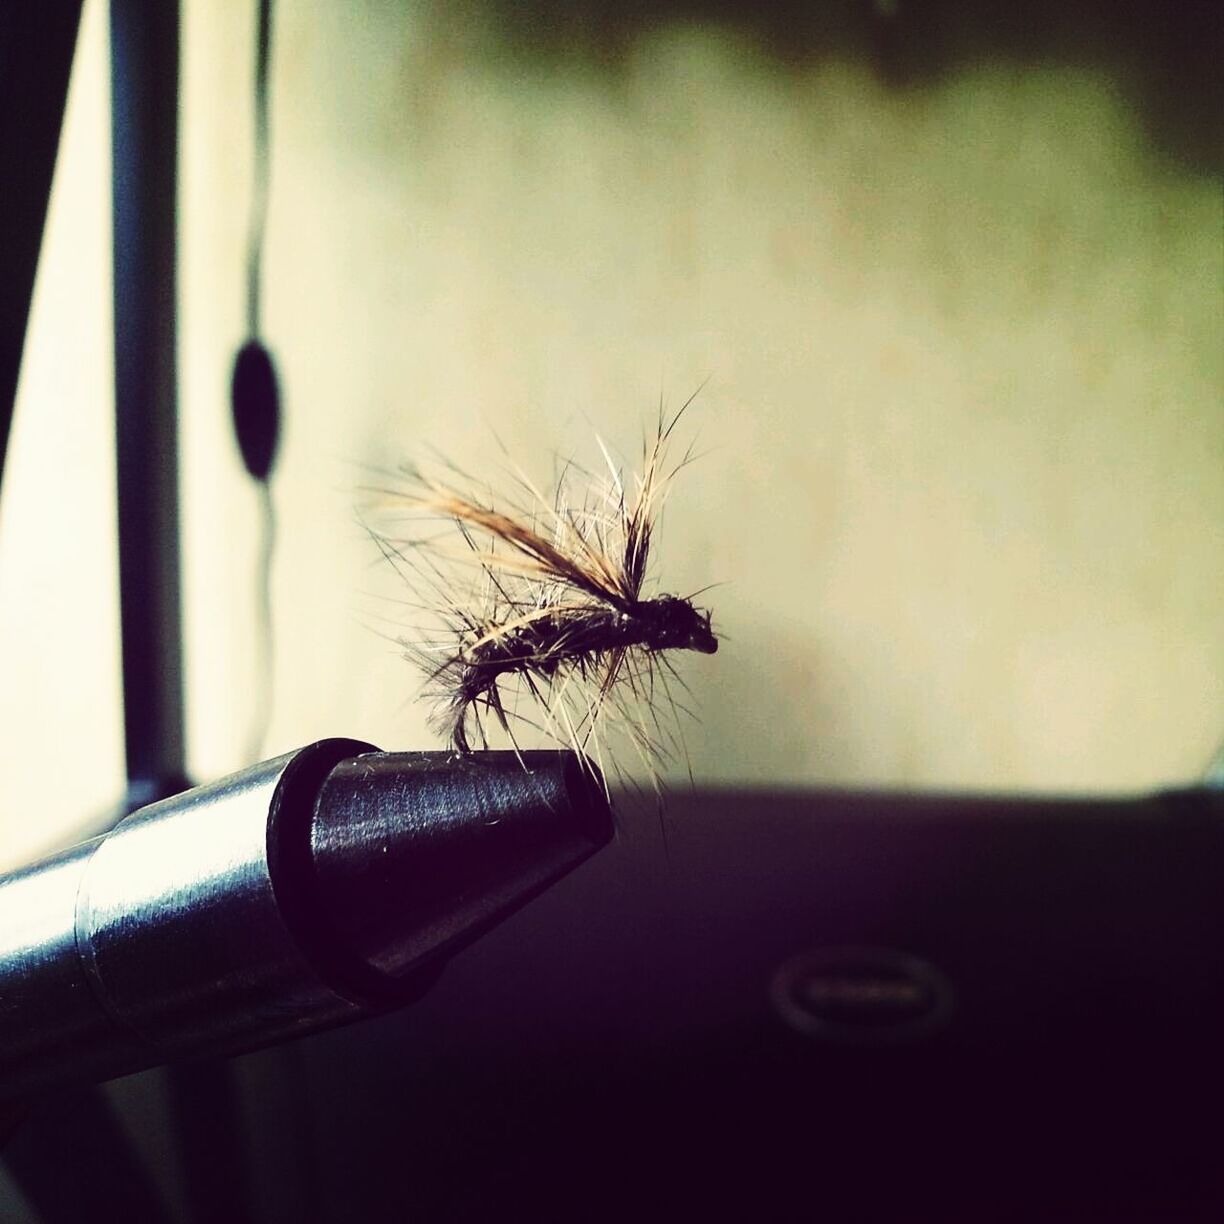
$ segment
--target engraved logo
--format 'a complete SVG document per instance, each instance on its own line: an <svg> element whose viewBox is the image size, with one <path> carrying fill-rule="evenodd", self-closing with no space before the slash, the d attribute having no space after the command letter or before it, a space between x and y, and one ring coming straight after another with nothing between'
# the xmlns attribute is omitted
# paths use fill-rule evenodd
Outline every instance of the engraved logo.
<svg viewBox="0 0 1224 1224"><path fill-rule="evenodd" d="M929 963L911 954L888 948L844 946L814 950L789 959L775 972L769 993L778 1012L793 1029L812 1037L843 1044L893 1044L924 1039L946 1026L955 1005L951 983Z"/></svg>

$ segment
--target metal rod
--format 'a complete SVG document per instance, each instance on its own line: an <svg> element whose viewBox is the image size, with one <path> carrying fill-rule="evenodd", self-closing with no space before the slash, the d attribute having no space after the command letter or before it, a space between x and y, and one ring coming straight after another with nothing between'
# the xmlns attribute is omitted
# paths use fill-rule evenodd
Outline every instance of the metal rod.
<svg viewBox="0 0 1224 1224"><path fill-rule="evenodd" d="M327 740L142 809L121 821L111 833L0 879L0 1100L18 1099L68 1083L99 1080L180 1058L232 1054L375 1014L415 1000L446 958L595 852L612 837L611 817L601 785L573 755L558 752L484 753L461 759L447 753L383 754L356 740Z"/></svg>
<svg viewBox="0 0 1224 1224"><path fill-rule="evenodd" d="M177 3L148 4L142 0L111 0L112 116L116 444L122 658L126 758L132 807L175 792L185 786L180 608L176 375L176 223L179 20Z"/></svg>

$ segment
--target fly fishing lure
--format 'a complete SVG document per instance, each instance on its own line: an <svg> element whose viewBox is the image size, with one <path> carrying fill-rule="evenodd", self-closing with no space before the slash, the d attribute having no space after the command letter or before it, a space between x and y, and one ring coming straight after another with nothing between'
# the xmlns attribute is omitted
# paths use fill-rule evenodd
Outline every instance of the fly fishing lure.
<svg viewBox="0 0 1224 1224"><path fill-rule="evenodd" d="M608 472L597 480L571 461L558 476L552 498L547 498L516 468L517 496L500 499L489 490L462 492L455 485L473 483L452 466L436 477L417 467L402 468L396 487L376 490L381 506L398 516L394 530L369 530L383 553L421 602L403 601L427 614L432 627L397 639L408 657L426 673L426 687L437 702L431 723L460 754L488 744L485 721L491 713L515 744L512 721L527 722L603 765L602 724L612 710L656 780L660 763L684 747L676 718L660 717L660 706L692 714L676 697L673 685L686 688L667 654L678 649L712 654L719 648L709 612L694 606L693 596L650 595L652 548L661 509L674 476L693 458L691 450L669 468L665 450L688 402L668 421L661 412L656 432L644 446L641 471L628 481L599 441ZM421 524L440 520L448 526L441 537L420 535Z"/></svg>

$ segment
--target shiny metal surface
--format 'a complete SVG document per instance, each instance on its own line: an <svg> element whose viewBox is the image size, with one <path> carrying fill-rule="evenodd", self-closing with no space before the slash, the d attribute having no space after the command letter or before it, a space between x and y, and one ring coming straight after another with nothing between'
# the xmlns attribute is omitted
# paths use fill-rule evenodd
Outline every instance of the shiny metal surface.
<svg viewBox="0 0 1224 1224"><path fill-rule="evenodd" d="M456 950L590 856L612 837L611 817L601 784L572 754L549 751L517 753L506 751L457 756L450 752L366 755L340 763L323 785L311 825L310 859L314 882L310 912L323 933L331 933L353 965L360 965L360 980L346 977L357 994L391 1001L411 987L412 972L439 955Z"/></svg>
<svg viewBox="0 0 1224 1224"><path fill-rule="evenodd" d="M355 741L334 740L261 764L222 781L148 807L127 818L97 847L86 868L76 909L77 943L98 1000L115 1021L166 1056L207 1047L212 1052L271 1041L304 1029L356 1017L360 1009L324 984L282 917L270 867L269 839L305 835L319 786L336 763L372 747Z"/></svg>
<svg viewBox="0 0 1224 1224"><path fill-rule="evenodd" d="M483 754L459 761L450 754L382 754L358 740L327 740L135 812L111 833L0 879L0 1100L16 1099L61 1083L107 1078L183 1056L237 1052L344 1022L412 1000L423 988L422 968L469 940L599 848L612 836L611 818L601 789L565 753Z"/></svg>
<svg viewBox="0 0 1224 1224"><path fill-rule="evenodd" d="M141 1063L139 1045L130 1034L116 1027L95 998L77 953L75 937L75 904L85 867L99 841L83 844L0 881L0 1097L14 1097L54 1076L59 1065L68 1060L78 1066L82 1080L103 1075L111 1068L135 1067Z"/></svg>

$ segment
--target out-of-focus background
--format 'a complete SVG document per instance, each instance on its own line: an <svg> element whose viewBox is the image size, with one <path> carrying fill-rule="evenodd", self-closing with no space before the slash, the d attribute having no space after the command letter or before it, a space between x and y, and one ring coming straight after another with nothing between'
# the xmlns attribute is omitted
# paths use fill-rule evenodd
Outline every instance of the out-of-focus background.
<svg viewBox="0 0 1224 1224"><path fill-rule="evenodd" d="M273 578L276 689L265 755L336 733L402 748L431 744L413 673L369 624L369 591L386 587L352 512L365 471L436 448L477 471L497 455L492 433L542 477L558 452L588 454L596 431L631 457L661 395L676 405L708 378L687 420L704 456L680 478L661 533L660 576L670 590L723 584L707 596L725 640L719 655L682 660L702 722L687 733L697 781L1127 791L1200 776L1224 734L1224 229L1211 5L1136 5L779 4L755 12L734 4L395 3L277 0L271 78L271 202L265 275L265 331L282 373L287 432L273 487L280 534ZM108 91L105 5L86 3L0 508L0 861L12 866L83 828L123 792L112 442ZM183 3L179 286L182 522L189 768L200 781L244 765L256 697L258 500L241 468L228 419L229 368L244 333L244 259L251 178L253 3Z"/></svg>

